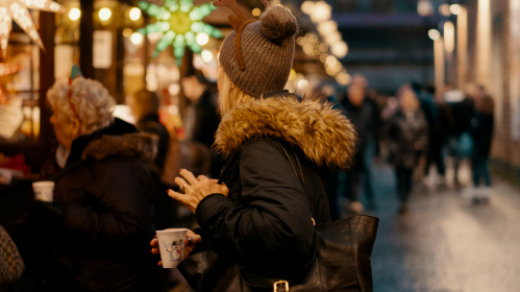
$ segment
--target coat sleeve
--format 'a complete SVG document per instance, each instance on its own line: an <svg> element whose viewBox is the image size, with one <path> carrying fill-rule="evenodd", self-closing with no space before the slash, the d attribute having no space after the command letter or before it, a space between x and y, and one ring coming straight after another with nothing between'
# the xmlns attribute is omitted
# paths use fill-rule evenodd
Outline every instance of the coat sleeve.
<svg viewBox="0 0 520 292"><path fill-rule="evenodd" d="M199 205L197 211L197 218L200 225L207 234L210 248L243 264L272 265L281 261L292 264L296 267L306 264L313 255L314 247L314 229L308 204L304 191L289 161L275 146L268 141L263 140L244 147L240 154L240 181L242 188L241 201L235 201L219 194L208 196Z"/></svg>
<svg viewBox="0 0 520 292"><path fill-rule="evenodd" d="M150 216L151 209L148 195L151 188L151 177L149 171L137 159L109 158L119 160L106 162L94 162L95 166L91 170L92 185L84 191L89 193L83 195L85 201L73 201L66 204L62 216L62 227L72 240L80 240L89 245L104 249L119 250L147 240L152 231Z"/></svg>

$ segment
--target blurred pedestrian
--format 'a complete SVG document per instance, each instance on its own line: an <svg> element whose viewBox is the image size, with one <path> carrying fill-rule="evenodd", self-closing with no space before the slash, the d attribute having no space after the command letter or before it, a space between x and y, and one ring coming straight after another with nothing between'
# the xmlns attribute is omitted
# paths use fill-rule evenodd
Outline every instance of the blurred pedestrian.
<svg viewBox="0 0 520 292"><path fill-rule="evenodd" d="M399 213L405 213L408 208L408 199L412 188L413 180L413 170L416 165L418 158L427 151L428 137L428 131L426 119L420 108L420 104L414 92L409 88L403 88L398 94L400 109L391 120L391 125L389 131L390 144L389 147L389 158L390 162L395 168L397 191L400 203Z"/></svg>
<svg viewBox="0 0 520 292"><path fill-rule="evenodd" d="M210 150L215 140L215 134L218 128L221 118L218 112L218 96L213 84L211 84L200 70L197 70L182 79L182 86L188 101L185 112L184 123L186 135L186 140L192 142L200 143L204 145ZM222 166L222 161L219 154L211 152L210 176L214 178L218 178L220 174ZM200 148L200 144L193 147Z"/></svg>
<svg viewBox="0 0 520 292"><path fill-rule="evenodd" d="M354 156L351 168L347 171L346 186L346 196L351 202L350 209L355 213L359 214L363 212L364 208L360 200L359 191L360 182L363 181L363 189L368 199L368 207L373 209L375 205L370 177L369 165L367 165L367 153L370 149L369 146L374 143L378 118L378 114L371 101L366 98L365 89L362 85L356 84L349 85L347 97L343 103L347 116L352 123L358 135L358 140L356 146L357 151ZM373 160L373 153L370 155Z"/></svg>
<svg viewBox="0 0 520 292"><path fill-rule="evenodd" d="M144 89L134 94L127 97L126 101L136 121L136 126L139 131L155 135L158 139L158 148L156 157L154 161L150 166L154 183L154 189L152 198L153 206L153 221L156 229L161 230L170 227L175 223L176 211L176 204L164 196L167 189L173 187L168 185L166 181L162 181L163 173L174 168L176 172L178 168L175 160L167 159L167 155L179 155L179 153L168 153L169 149L174 152L177 148L177 143L176 139L171 139L168 131L160 121L158 113L160 105L159 97L156 94ZM164 164L167 160L172 165Z"/></svg>
<svg viewBox="0 0 520 292"><path fill-rule="evenodd" d="M157 268L153 258L149 253L148 242L155 234L150 214L153 183L148 165L153 162L157 149L157 139L153 135L138 132L134 126L112 116L114 100L99 82L78 76L74 79L57 81L46 95L54 112L50 119L60 146L51 162L58 170L51 179L55 181L53 202L36 201L27 221L32 230L22 242L30 252L26 259L38 260L43 256L50 258L49 262L37 262L38 269L33 269L40 275L38 283L43 291L155 291Z"/></svg>
<svg viewBox="0 0 520 292"><path fill-rule="evenodd" d="M445 151L447 145L454 126L453 118L450 109L445 101L441 100L435 102L436 108L438 113L437 117L433 123L429 128L429 141L427 159L425 170L425 175L429 175L431 166L433 163L436 167L437 176L437 184L442 187L446 187L446 179L445 174L446 174ZM433 98L435 95L435 87L432 85L426 85L425 90Z"/></svg>
<svg viewBox="0 0 520 292"><path fill-rule="evenodd" d="M319 168L345 168L354 150L355 133L346 117L329 106L300 98L284 90L292 67L295 45L295 37L298 27L296 19L288 9L274 5L268 7L257 22L244 22L236 32L231 32L224 41L220 55L221 68L219 77L220 109L223 118L216 136L216 146L227 159L219 184L204 177L195 178L189 170L182 170L177 181L186 194L170 191L170 196L186 204L194 212L203 231L201 235L207 246L226 262L240 264L240 276L249 284L251 280L266 279L260 291L272 291L275 279L300 279L310 261L315 257L316 239L314 224L330 221L327 197L320 174ZM204 291L222 291L226 289L214 284L222 279L218 276L203 275L199 288ZM241 37L241 46L236 47L236 40Z"/></svg>
<svg viewBox="0 0 520 292"><path fill-rule="evenodd" d="M461 159L470 159L472 146L471 136L469 132L471 125L471 121L475 113L475 108L473 98L477 91L475 85L471 84L467 84L464 91L456 90L449 90L444 94L444 98L450 110L453 121L452 133L450 140L450 150L454 163L454 181L456 186L460 188L460 183L458 177L458 173L460 166Z"/></svg>
<svg viewBox="0 0 520 292"><path fill-rule="evenodd" d="M488 168L488 160L492 142L494 123L494 102L491 96L485 93L484 89L481 86L478 93L474 95L475 106L476 110L475 114L471 121L471 126L470 130L473 140L472 163L473 183L474 189L468 194L473 198L477 199L482 198L486 200L490 197L491 178ZM481 180L483 180L483 186L481 186Z"/></svg>

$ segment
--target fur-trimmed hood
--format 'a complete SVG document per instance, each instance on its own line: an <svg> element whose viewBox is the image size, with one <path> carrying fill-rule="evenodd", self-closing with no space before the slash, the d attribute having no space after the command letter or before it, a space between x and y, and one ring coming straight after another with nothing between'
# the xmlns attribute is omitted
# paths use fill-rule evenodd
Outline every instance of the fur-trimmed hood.
<svg viewBox="0 0 520 292"><path fill-rule="evenodd" d="M147 163L153 162L157 153L158 136L152 134L136 132L122 135L104 135L100 138L92 141L86 146L82 153L82 159L85 160L91 157L97 160L101 160L107 157L119 155L133 157L137 157L141 160Z"/></svg>
<svg viewBox="0 0 520 292"><path fill-rule="evenodd" d="M356 139L356 133L352 124L339 110L333 110L331 104L323 104L313 101L298 101L294 95L256 100L240 106L224 116L216 135L215 147L226 157L242 146L244 142L252 138L266 136L280 138L302 149L308 159L320 167L339 168L346 169L355 151Z"/></svg>

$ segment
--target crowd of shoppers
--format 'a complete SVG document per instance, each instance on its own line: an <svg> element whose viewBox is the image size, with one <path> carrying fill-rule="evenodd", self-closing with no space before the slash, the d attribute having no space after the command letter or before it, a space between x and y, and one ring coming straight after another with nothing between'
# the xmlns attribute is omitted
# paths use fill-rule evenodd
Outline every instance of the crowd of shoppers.
<svg viewBox="0 0 520 292"><path fill-rule="evenodd" d="M406 213L414 181L422 179L432 163L436 164L438 175L446 176L445 153L446 148L454 160L456 185L459 162L464 156L472 159L473 187L463 193L477 201L489 198L491 181L487 166L493 133L493 100L482 87L472 86L464 92L447 91L444 100L436 100L431 87L424 88L415 83L403 85L393 98L387 98L370 89L366 78L356 74L343 99L330 94L320 102L302 98L284 90L292 67L298 25L292 13L280 6L269 6L258 22L245 22L225 39L220 55L219 96L201 72L194 72L183 78L182 83L187 102L184 118L186 142L181 144L159 121L159 97L147 91L140 91L126 99L136 122L135 126L113 117L114 100L99 82L78 76L57 82L47 94L53 113L51 119L58 145L42 172L42 178L56 182L53 202L35 201L22 224L18 226L14 238L38 291L165 291L157 263L158 243L154 238L155 230L178 226L177 201L193 213L199 228L188 232L188 250L209 251L241 267L241 275L248 283L270 279L298 279L315 256L318 243L314 225L342 218L338 198L339 170L345 170L344 188L350 212L357 214L376 208L372 163L375 157L383 157L394 169L399 213ZM219 277L205 277L200 284L208 291L218 291ZM360 190L361 185L368 202L364 205ZM171 170L180 168L180 177L174 177ZM38 249L34 249L34 237L38 240ZM211 152L211 146L220 152Z"/></svg>

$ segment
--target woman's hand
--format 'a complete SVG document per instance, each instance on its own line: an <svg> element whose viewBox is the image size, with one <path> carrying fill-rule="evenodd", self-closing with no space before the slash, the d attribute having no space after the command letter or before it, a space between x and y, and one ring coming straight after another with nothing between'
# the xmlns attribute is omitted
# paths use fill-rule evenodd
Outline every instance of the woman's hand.
<svg viewBox="0 0 520 292"><path fill-rule="evenodd" d="M175 181L185 193L185 194L178 193L172 190L168 190L168 195L174 199L182 203L189 208L195 214L198 205L205 197L214 194L221 194L227 197L229 193L229 190L225 184L220 185L217 180L211 180L205 176L202 175L197 178L189 171L181 168L180 173L183 178L179 177L175 178Z"/></svg>
<svg viewBox="0 0 520 292"><path fill-rule="evenodd" d="M185 242L185 258L189 256L189 255L193 250L201 241L201 236L188 229L187 232ZM157 236L157 234L154 239L150 242L151 247L152 245L151 253L157 255L161 254L160 253L158 241ZM161 259L158 263L159 266L162 266L162 262Z"/></svg>

